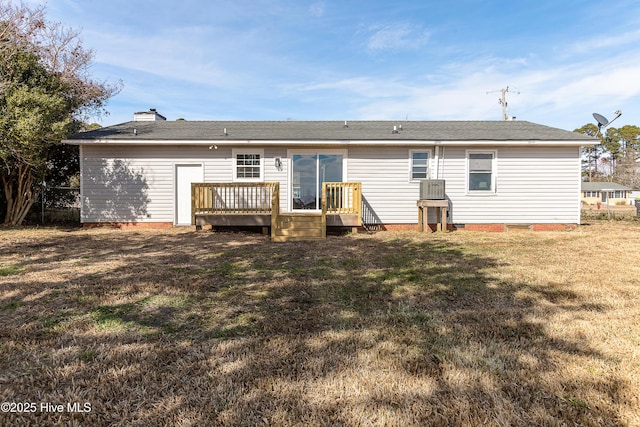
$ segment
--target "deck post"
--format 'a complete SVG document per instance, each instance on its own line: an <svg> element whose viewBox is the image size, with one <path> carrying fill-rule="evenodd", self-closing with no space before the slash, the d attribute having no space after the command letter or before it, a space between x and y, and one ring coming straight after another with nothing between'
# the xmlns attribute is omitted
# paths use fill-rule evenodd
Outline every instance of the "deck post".
<svg viewBox="0 0 640 427"><path fill-rule="evenodd" d="M280 197L279 192L279 182L274 183L271 195L271 237L272 241L276 236L276 233L278 221Z"/></svg>
<svg viewBox="0 0 640 427"><path fill-rule="evenodd" d="M193 182L191 185L191 223L192 225L196 225L195 217L196 207L196 187Z"/></svg>
<svg viewBox="0 0 640 427"><path fill-rule="evenodd" d="M360 227L362 224L362 184L359 182L357 182L353 189L354 196L353 209L357 212L358 224Z"/></svg>

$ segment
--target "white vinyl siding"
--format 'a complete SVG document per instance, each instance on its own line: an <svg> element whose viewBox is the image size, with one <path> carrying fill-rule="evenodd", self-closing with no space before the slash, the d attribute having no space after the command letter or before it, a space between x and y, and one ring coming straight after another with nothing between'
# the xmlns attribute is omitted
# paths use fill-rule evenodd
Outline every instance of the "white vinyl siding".
<svg viewBox="0 0 640 427"><path fill-rule="evenodd" d="M579 147L487 147L476 151L483 152L496 152L494 185L499 190L490 197L478 197L467 192L466 147L449 147L440 148L441 173L439 177L446 180L446 195L450 203L450 223L502 223L511 224L550 223L580 223L580 164ZM417 224L417 209L416 204L419 194L419 182L406 183L407 150L397 147L350 147L349 152L349 181L361 181L363 186L363 198L377 219L382 223L394 224L405 223Z"/></svg>
<svg viewBox="0 0 640 427"><path fill-rule="evenodd" d="M84 145L82 149L82 222L174 222L175 208L175 164L203 164L205 182L234 182L234 166L232 148L220 146L216 149L209 150L207 146L104 146ZM262 170L264 181L280 182L281 206L286 206L287 166L286 149L278 148L260 149L263 154ZM274 157L281 157L283 164L281 170L276 169Z"/></svg>
<svg viewBox="0 0 640 427"><path fill-rule="evenodd" d="M408 182L408 173L407 168L410 163L409 149L405 147L350 147L348 153L348 172L347 181L362 182L362 193L364 205L369 212L365 212L367 222L394 224L417 224L417 208L416 203L419 198L419 181Z"/></svg>
<svg viewBox="0 0 640 427"><path fill-rule="evenodd" d="M466 147L441 146L438 154L440 178L446 180L446 195L450 203L450 223L580 223L580 160L579 147L554 146L494 147L479 147L477 151L497 151L495 182L497 192L490 197L478 197L467 193ZM203 164L204 182L234 182L233 150L222 145L212 151L206 146L144 146L84 145L81 151L83 203L82 222L129 221L146 222L174 222L175 206L175 164ZM394 146L375 147L353 146L346 150L347 162L345 181L362 181L364 204L375 222L390 224L417 224L417 201L419 197L419 181L408 182L410 151L423 151L420 147ZM280 182L280 210L286 210L289 195L287 186L289 165L286 146L258 147L263 153L262 162L264 182ZM277 156L283 163L279 169L275 161ZM425 150L430 151L432 147L426 145Z"/></svg>
<svg viewBox="0 0 640 427"><path fill-rule="evenodd" d="M285 212L288 200L288 173L289 161L287 157L287 149L283 147L266 147L264 154L265 158L264 165L264 182L279 182L280 194L280 210ZM281 164L278 168L275 158L280 158Z"/></svg>
<svg viewBox="0 0 640 427"><path fill-rule="evenodd" d="M83 147L82 162L83 201L82 222L174 222L175 208L175 164L203 164L204 180L211 182L232 182L231 149L210 150L206 147L184 146L180 147L164 146L94 146L88 145Z"/></svg>
<svg viewBox="0 0 640 427"><path fill-rule="evenodd" d="M578 147L545 147L500 147L496 161L496 194L490 197L479 197L466 193L466 184L467 178L465 172L466 149L446 147L443 177L446 181L446 192L451 201L452 223L501 223L512 224L551 223L580 223L580 156ZM491 152L491 147L486 148Z"/></svg>

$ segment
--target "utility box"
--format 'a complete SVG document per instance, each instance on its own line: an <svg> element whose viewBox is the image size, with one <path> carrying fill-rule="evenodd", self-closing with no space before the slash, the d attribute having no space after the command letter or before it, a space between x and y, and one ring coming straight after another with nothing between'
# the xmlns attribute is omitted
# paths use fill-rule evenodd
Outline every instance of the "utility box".
<svg viewBox="0 0 640 427"><path fill-rule="evenodd" d="M445 180L437 179L430 179L426 180L420 180L420 200L441 200L445 199Z"/></svg>

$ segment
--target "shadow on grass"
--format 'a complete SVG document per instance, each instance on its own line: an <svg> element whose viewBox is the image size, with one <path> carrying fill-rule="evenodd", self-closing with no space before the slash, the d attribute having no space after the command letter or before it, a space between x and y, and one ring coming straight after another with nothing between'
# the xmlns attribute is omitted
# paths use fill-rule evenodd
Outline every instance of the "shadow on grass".
<svg viewBox="0 0 640 427"><path fill-rule="evenodd" d="M605 310L558 286L542 289L526 283L503 282L495 272L502 267L489 255L480 256L462 246L416 238L332 238L322 242L275 244L260 236L199 233L133 233L94 234L82 232L27 242L9 249L8 255L22 258L17 274L5 277L1 284L0 336L5 357L0 361L2 401L92 402L91 414L64 414L70 421L93 424L274 425L322 424L339 425L435 425L538 424L621 425L614 406L625 405L626 384L612 377L568 378L559 362L565 358L605 359L586 342L571 340L548 331L543 320L554 310ZM53 422L59 414L12 415L14 422ZM615 402L610 406L589 404L592 399Z"/></svg>

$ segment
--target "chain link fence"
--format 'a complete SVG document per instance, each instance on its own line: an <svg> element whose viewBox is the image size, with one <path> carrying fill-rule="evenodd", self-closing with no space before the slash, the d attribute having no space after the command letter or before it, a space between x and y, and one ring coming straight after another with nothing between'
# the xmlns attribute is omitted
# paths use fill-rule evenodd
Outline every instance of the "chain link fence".
<svg viewBox="0 0 640 427"><path fill-rule="evenodd" d="M43 186L39 201L34 204L28 217L30 221L37 222L42 224L51 223L69 222L80 223L80 188L76 187L53 187Z"/></svg>

